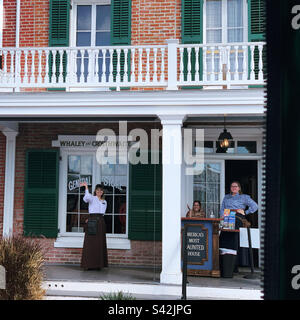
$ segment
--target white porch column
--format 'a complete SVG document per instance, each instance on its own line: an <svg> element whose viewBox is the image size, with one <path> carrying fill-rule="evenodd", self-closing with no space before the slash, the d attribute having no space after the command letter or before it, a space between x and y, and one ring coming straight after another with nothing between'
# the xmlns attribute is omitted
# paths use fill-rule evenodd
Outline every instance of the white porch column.
<svg viewBox="0 0 300 320"><path fill-rule="evenodd" d="M182 133L181 131L184 115L164 116L160 115L162 127L162 150L163 166L162 189L162 271L160 275L160 282L168 284L181 284L182 280L181 263L181 199L182 195L181 186L181 180L182 174L181 170L182 154Z"/></svg>
<svg viewBox="0 0 300 320"><path fill-rule="evenodd" d="M3 130L3 133L6 137L6 151L5 170L4 193L4 204L3 213L4 211L3 220L3 237L12 235L13 229L13 222L14 200L14 196L15 192L14 190L15 168L15 163L16 141L16 137L19 132L11 131L7 131Z"/></svg>

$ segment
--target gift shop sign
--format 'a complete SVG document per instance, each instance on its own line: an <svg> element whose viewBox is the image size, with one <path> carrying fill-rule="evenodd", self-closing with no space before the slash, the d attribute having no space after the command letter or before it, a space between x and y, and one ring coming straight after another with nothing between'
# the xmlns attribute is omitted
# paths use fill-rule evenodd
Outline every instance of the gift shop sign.
<svg viewBox="0 0 300 320"><path fill-rule="evenodd" d="M58 140L52 141L52 147L55 147L71 149L95 149L103 145L109 147L127 147L128 145L128 141L117 141L119 140L113 141L109 140L107 141L98 141L96 140L96 136L58 136Z"/></svg>

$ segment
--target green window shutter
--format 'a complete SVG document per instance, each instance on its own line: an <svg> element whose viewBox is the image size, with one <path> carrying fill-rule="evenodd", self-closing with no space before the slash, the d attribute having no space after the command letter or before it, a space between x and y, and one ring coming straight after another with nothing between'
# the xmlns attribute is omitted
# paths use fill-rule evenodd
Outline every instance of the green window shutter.
<svg viewBox="0 0 300 320"><path fill-rule="evenodd" d="M70 5L70 0L50 0L50 6L49 29L49 47L62 46L69 46L69 27Z"/></svg>
<svg viewBox="0 0 300 320"><path fill-rule="evenodd" d="M112 0L111 5L111 19L112 23L111 28L112 28L111 33L111 45L130 45L131 41L131 0Z"/></svg>
<svg viewBox="0 0 300 320"><path fill-rule="evenodd" d="M49 47L62 47L69 46L69 34L70 12L70 0L50 0L50 5L49 28ZM56 71L55 69L56 77L56 81L58 81L59 71L59 67L60 55L58 52L55 57L56 61ZM67 59L65 51L63 54L63 75L64 81L66 76ZM49 58L49 77L51 80L53 69L53 57L51 52Z"/></svg>
<svg viewBox="0 0 300 320"><path fill-rule="evenodd" d="M181 21L182 25L182 44L199 44L203 43L203 0L182 0L182 17ZM187 81L187 66L188 58L187 50L184 50L183 55L183 68L184 80ZM195 51L196 50L192 49L191 54L191 68L192 80L196 79L195 78ZM200 47L199 54L199 60L200 80L204 79L203 78L203 57L203 51Z"/></svg>
<svg viewBox="0 0 300 320"><path fill-rule="evenodd" d="M182 0L182 43L185 44L198 43L202 43L203 41L203 0Z"/></svg>
<svg viewBox="0 0 300 320"><path fill-rule="evenodd" d="M111 45L131 45L131 0L112 0L111 5L111 22L112 20L111 29ZM123 81L124 71L124 65L125 55L122 49L120 56L120 71L121 81ZM117 55L115 51L113 54L113 77L114 81L116 80L117 68ZM130 76L130 60L131 54L129 51L127 55L128 65L128 81Z"/></svg>
<svg viewBox="0 0 300 320"><path fill-rule="evenodd" d="M265 27L266 11L266 7L265 0L248 0L248 42L254 42L265 41ZM258 73L259 67L258 68L259 61L259 54L257 46L254 51L254 56L255 74L256 78ZM266 46L263 49L263 63L264 67L263 69L264 77L266 77ZM249 74L250 72L250 49L248 50L249 60Z"/></svg>
<svg viewBox="0 0 300 320"><path fill-rule="evenodd" d="M129 173L129 232L128 237L132 240L154 240L161 241L162 237L162 166L160 160L160 164L135 164L137 165L130 164Z"/></svg>
<svg viewBox="0 0 300 320"><path fill-rule="evenodd" d="M26 153L26 166L25 183L24 206L24 236L40 236L42 235L49 238L54 238L57 236L58 208L58 177L59 151L55 149L29 149Z"/></svg>
<svg viewBox="0 0 300 320"><path fill-rule="evenodd" d="M264 41L265 39L265 17L266 11L265 4L265 0L248 0L248 40L249 42L260 41Z"/></svg>

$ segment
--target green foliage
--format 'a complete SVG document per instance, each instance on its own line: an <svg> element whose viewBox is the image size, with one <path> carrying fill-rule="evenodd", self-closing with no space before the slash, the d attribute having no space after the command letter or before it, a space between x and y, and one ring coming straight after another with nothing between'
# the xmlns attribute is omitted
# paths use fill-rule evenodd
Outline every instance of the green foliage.
<svg viewBox="0 0 300 320"><path fill-rule="evenodd" d="M130 294L122 293L124 292L120 291L116 293L114 292L110 293L101 295L99 298L101 299L99 300L135 300L137 299Z"/></svg>
<svg viewBox="0 0 300 320"><path fill-rule="evenodd" d="M44 253L40 244L35 240L31 238L27 238L20 236L9 237L0 239L0 264L6 269L6 289L0 290L0 300L39 300L44 298L45 291L42 287L43 275Z"/></svg>

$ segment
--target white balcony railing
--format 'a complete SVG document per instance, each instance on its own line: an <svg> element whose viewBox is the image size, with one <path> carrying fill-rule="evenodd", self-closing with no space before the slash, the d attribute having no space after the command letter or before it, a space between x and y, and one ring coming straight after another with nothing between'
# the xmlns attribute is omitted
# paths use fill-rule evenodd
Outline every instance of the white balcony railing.
<svg viewBox="0 0 300 320"><path fill-rule="evenodd" d="M93 47L85 48L81 47L23 48L0 48L0 55L2 60L0 74L0 88L12 88L18 91L22 88L46 88L65 87L67 91L77 87L83 90L87 88L113 87L117 89L124 87L134 88L139 87L160 87L172 90L187 86L220 86L224 87L258 85L264 85L264 65L263 52L265 43L261 42L234 43L228 44L178 44L178 40L168 40L167 45Z"/></svg>

